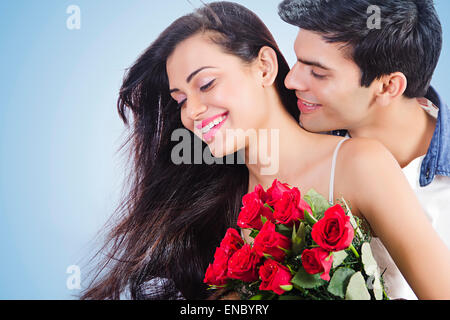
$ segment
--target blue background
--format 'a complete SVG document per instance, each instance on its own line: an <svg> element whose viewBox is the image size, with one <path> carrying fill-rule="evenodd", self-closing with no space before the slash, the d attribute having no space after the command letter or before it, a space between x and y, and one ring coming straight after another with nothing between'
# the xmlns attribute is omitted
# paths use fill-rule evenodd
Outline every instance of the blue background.
<svg viewBox="0 0 450 320"><path fill-rule="evenodd" d="M143 0L111 1L90 0L56 1L45 0L33 1L0 1L1 100L0 105L0 299L71 299L80 290L69 290L66 285L68 265L77 265L81 267L82 288L85 272L82 261L92 254L97 244L92 240L115 208L121 195L125 158L117 151L125 136L124 128L116 112L117 93L125 70L170 22L202 4L196 0L147 1ZM291 65L295 62L293 43L298 29L281 21L276 13L279 0L237 0L242 4L256 12L269 27ZM437 0L436 4L444 30L444 46L440 61L432 83L446 101L450 101L450 93L448 89L450 64L450 0ZM65 24L70 15L65 12L69 5L78 5L81 10L81 30L69 30Z"/></svg>

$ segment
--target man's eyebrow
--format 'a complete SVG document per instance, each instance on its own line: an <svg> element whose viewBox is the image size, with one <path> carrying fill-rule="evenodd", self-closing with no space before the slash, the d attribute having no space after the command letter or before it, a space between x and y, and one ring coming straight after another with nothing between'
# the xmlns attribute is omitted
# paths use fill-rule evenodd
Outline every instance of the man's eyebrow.
<svg viewBox="0 0 450 320"><path fill-rule="evenodd" d="M205 67L201 67L193 72L186 78L186 82L189 83L195 75L202 71L202 70L210 68L214 68L216 67L208 66L203 66ZM176 88L172 89L171 88L170 93L172 93L180 90Z"/></svg>
<svg viewBox="0 0 450 320"><path fill-rule="evenodd" d="M304 64L311 66L315 66L321 68L325 70L332 71L332 69L326 66L325 66L319 62L315 61L306 60L299 58L298 57L298 61Z"/></svg>

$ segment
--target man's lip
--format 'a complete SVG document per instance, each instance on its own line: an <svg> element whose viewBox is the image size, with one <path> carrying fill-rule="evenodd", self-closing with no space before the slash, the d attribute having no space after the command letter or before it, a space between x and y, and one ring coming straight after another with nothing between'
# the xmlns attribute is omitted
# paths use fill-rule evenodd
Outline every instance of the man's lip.
<svg viewBox="0 0 450 320"><path fill-rule="evenodd" d="M221 114L217 115L216 115L212 117L205 119L199 124L195 127L198 129L201 129L208 125L210 123L215 120L215 119L228 114L228 111Z"/></svg>
<svg viewBox="0 0 450 320"><path fill-rule="evenodd" d="M300 102L316 105L321 106L320 104L313 102L311 102L307 100L300 98L297 96L298 100L302 101Z"/></svg>
<svg viewBox="0 0 450 320"><path fill-rule="evenodd" d="M311 113L321 108L323 106L320 104L316 104L299 98L297 103L298 107L302 114L303 113ZM313 104L313 106L309 106L304 103Z"/></svg>

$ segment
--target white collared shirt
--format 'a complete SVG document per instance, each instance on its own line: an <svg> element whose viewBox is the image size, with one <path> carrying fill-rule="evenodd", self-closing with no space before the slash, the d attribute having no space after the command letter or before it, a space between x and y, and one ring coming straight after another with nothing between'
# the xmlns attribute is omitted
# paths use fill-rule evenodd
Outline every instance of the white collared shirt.
<svg viewBox="0 0 450 320"><path fill-rule="evenodd" d="M436 175L432 182L425 187L421 187L419 181L422 162L425 157L424 155L415 159L402 169L410 185L415 192L425 212L433 227L449 249L450 247L450 177ZM373 238L371 245L375 258L379 265L381 273L386 269L383 276L385 281L386 289L388 296L393 299L402 298L409 300L417 300L416 296L393 261L386 249L378 238ZM426 99L420 99L419 101L424 109L436 119L439 109Z"/></svg>

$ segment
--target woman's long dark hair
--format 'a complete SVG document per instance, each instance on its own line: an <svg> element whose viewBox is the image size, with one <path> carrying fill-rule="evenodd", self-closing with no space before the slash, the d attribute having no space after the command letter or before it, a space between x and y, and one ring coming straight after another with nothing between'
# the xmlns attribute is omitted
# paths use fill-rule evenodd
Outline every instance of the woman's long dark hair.
<svg viewBox="0 0 450 320"><path fill-rule="evenodd" d="M81 299L118 299L126 289L132 299L174 299L179 291L187 299L205 299L208 295L203 281L206 268L213 258L214 252L228 227L235 227L241 204L241 199L248 189L248 168L243 164L174 164L170 154L177 142L170 141L172 132L179 128L183 128L176 102L170 97L168 78L166 72L166 61L179 43L199 32L213 32L212 40L226 52L239 57L245 62L254 61L263 46L273 47L278 57L279 71L276 81L277 90L284 105L296 120L299 114L294 93L284 88L284 79L289 71L289 67L267 27L256 15L241 5L229 2L216 2L207 5L191 14L181 17L169 26L138 59L125 75L118 100L118 112L125 124L131 125L132 131L128 143L133 166L129 193L117 210L118 220L112 227L106 242L99 253L106 252L105 260L96 269L96 274L89 286L81 295ZM190 132L193 151L195 135ZM157 282L157 278L169 279Z"/></svg>

